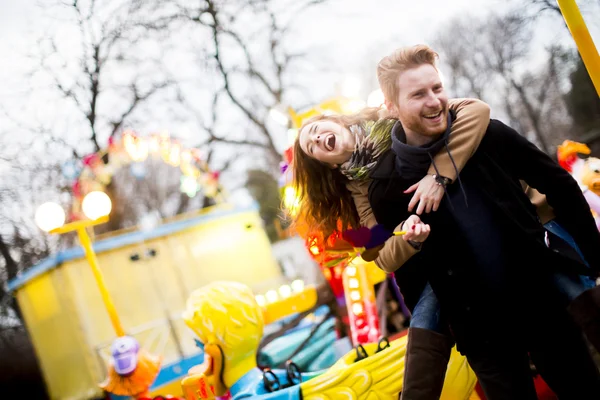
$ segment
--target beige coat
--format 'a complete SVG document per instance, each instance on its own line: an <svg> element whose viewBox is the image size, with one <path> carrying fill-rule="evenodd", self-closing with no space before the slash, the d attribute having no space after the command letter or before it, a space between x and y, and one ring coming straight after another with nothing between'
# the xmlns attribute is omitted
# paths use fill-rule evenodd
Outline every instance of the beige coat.
<svg viewBox="0 0 600 400"><path fill-rule="evenodd" d="M449 103L450 108L456 111L457 117L452 127L448 149L452 154L457 168L460 172L476 150L484 136L490 120L490 108L486 103L475 99L451 99ZM382 269L387 272L393 272L401 266L418 251L400 237L396 235L387 241L374 262ZM364 180L359 182L350 181L347 186L353 197L360 220L362 226L372 227L377 224L368 199L368 189L370 180ZM546 201L545 196L527 186L527 192L531 200L538 208L538 213L544 223L553 218L552 211ZM453 182L458 176L447 151L442 150L435 157L435 163L441 175L450 178ZM436 174L435 170L432 165L427 173ZM402 230L399 225L396 230Z"/></svg>

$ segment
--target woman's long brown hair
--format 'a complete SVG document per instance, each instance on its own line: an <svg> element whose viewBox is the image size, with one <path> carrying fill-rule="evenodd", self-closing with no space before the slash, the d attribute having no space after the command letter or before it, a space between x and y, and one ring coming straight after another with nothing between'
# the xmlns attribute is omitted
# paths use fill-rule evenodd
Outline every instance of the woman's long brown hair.
<svg viewBox="0 0 600 400"><path fill-rule="evenodd" d="M351 194L346 186L349 181L339 170L308 156L301 148L297 138L293 146L293 186L299 199L299 205L296 222L300 221L305 224L308 233L321 233L325 239L333 232L337 230L341 231L350 227L356 228L359 224L359 217ZM386 111L379 108L366 108L355 114L351 115L320 115L305 121L299 131L299 134L305 126L313 122L321 120L329 120L347 128L353 125L368 121L373 121L387 117Z"/></svg>

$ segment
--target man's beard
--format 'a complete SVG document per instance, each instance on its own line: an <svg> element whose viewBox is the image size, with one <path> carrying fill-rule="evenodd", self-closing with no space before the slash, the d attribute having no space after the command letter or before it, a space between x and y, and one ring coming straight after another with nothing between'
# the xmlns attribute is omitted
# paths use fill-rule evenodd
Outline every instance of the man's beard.
<svg viewBox="0 0 600 400"><path fill-rule="evenodd" d="M440 122L434 125L431 123L427 123L421 115L412 118L405 124L402 125L406 131L407 129L419 135L426 136L436 136L441 134L445 131L447 127L448 117L448 109L444 108L441 113L441 118Z"/></svg>

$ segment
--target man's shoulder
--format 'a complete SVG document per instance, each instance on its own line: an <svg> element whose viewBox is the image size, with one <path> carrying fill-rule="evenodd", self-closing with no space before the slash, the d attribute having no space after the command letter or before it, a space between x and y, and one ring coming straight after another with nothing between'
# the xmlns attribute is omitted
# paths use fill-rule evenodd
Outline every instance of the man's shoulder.
<svg viewBox="0 0 600 400"><path fill-rule="evenodd" d="M487 133L492 132L496 133L501 132L506 132L517 133L515 129L506 124L500 120L491 118L487 129Z"/></svg>
<svg viewBox="0 0 600 400"><path fill-rule="evenodd" d="M481 144L491 144L499 142L505 143L512 140L516 136L520 136L517 131L500 120L496 119L491 119Z"/></svg>

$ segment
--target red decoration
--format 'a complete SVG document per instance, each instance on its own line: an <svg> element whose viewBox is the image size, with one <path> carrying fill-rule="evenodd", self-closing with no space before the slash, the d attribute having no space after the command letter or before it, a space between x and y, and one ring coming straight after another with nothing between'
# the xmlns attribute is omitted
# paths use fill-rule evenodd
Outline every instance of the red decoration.
<svg viewBox="0 0 600 400"><path fill-rule="evenodd" d="M83 157L82 162L84 165L92 167L100 161L100 158L97 153L91 153L93 154L89 154Z"/></svg>
<svg viewBox="0 0 600 400"><path fill-rule="evenodd" d="M283 156L284 154L284 159L288 165L291 165L293 160L293 147L290 147L284 151Z"/></svg>

